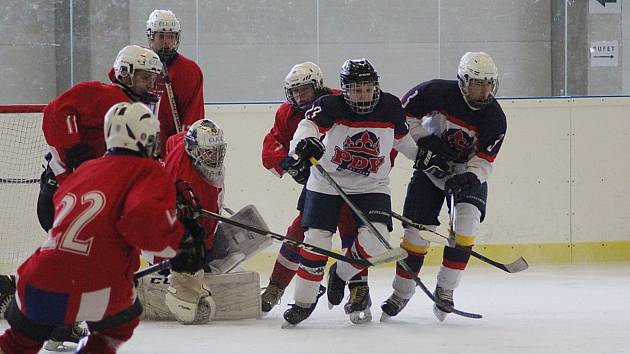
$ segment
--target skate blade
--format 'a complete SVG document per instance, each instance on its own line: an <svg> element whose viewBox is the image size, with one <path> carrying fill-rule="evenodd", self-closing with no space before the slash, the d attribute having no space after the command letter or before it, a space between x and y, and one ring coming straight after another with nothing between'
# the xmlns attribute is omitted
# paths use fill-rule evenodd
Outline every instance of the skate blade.
<svg viewBox="0 0 630 354"><path fill-rule="evenodd" d="M330 302L328 302L328 306L329 310L332 310L333 309L335 305Z"/></svg>
<svg viewBox="0 0 630 354"><path fill-rule="evenodd" d="M364 311L362 311L354 312L349 314L350 319L352 323L357 324L361 324L369 322L372 320L372 316L370 310L368 309Z"/></svg>
<svg viewBox="0 0 630 354"><path fill-rule="evenodd" d="M392 317L387 314L388 313L382 312L380 319L380 322L388 322L391 318Z"/></svg>
<svg viewBox="0 0 630 354"><path fill-rule="evenodd" d="M439 309L434 304L433 308L433 312L437 319L441 322L443 322L448 314L447 312L442 311Z"/></svg>
<svg viewBox="0 0 630 354"><path fill-rule="evenodd" d="M283 329L291 329L296 327L296 324L292 324L286 321L281 325L282 330Z"/></svg>
<svg viewBox="0 0 630 354"><path fill-rule="evenodd" d="M65 342L50 340L48 340L44 346L44 349L49 351L58 352L63 352L72 351L77 348L77 344L72 342ZM72 343L70 344L65 344L67 343Z"/></svg>

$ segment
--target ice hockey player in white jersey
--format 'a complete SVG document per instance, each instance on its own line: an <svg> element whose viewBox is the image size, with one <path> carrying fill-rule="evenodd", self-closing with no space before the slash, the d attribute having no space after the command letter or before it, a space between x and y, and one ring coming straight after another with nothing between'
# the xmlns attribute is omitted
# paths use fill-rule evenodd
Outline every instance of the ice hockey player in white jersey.
<svg viewBox="0 0 630 354"><path fill-rule="evenodd" d="M446 198L449 208L454 208L454 243L471 249L485 216L488 188L487 182L506 132L506 117L495 97L498 85L497 67L489 55L482 52L468 52L461 59L458 69L457 80L431 80L420 84L407 91L402 100L411 134L419 147L418 158L412 178L408 186L403 213L406 217L430 230L435 230L439 224L438 216ZM416 285L412 277L418 275L429 246L423 235L430 231L420 231L411 227L405 227L401 247L408 251L408 257L398 262L393 287L393 294L382 304L383 320L396 315L403 309L414 293ZM446 304L453 305L453 291L459 284L471 253L458 248L444 247L442 264L437 277L435 296ZM444 320L450 309L435 304L434 313L440 321ZM450 195L454 196L454 206L450 204ZM404 262L410 271L400 265Z"/></svg>
<svg viewBox="0 0 630 354"><path fill-rule="evenodd" d="M380 233L387 239L391 229L389 175L391 169L390 150L395 149L412 160L416 157L417 147L409 135L402 107L398 98L380 90L377 73L367 59L348 60L343 64L340 75L343 94L323 96L315 101L312 108L306 112L306 118L300 122L291 142L289 153L308 163L312 157L328 172ZM326 249L332 248L332 236L338 223L339 211L344 201L317 169L311 166L311 173L306 185L304 212L301 226L306 229L304 242ZM310 316L313 311L327 258L302 249L300 253L300 265L298 269L294 297L295 303L284 313L285 327L292 327ZM369 311L371 303L368 286L359 285L351 288L351 297L344 309L354 323L368 322L371 318ZM360 225L356 241L349 248L348 255L357 258L366 258L384 253L386 248L369 230L365 225ZM328 289L334 296L343 295L345 283L362 269L345 262L338 262L331 271L338 281L327 283L333 285L333 289Z"/></svg>

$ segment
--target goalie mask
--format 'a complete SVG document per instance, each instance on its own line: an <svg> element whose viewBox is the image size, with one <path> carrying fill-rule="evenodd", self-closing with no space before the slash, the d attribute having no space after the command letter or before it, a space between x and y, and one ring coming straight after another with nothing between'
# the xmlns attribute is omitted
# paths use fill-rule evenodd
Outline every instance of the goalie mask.
<svg viewBox="0 0 630 354"><path fill-rule="evenodd" d="M284 87L286 96L289 103L298 111L304 111L310 107L317 96L318 92L323 88L323 75L321 69L315 64L311 62L305 62L296 65L292 68L286 77ZM313 92L309 92L311 86Z"/></svg>
<svg viewBox="0 0 630 354"><path fill-rule="evenodd" d="M207 119L203 119L195 122L188 130L184 139L186 152L191 158L195 167L201 173L209 180L216 180L222 177L224 168L223 163L226 152L227 143L224 140L224 134L221 128L211 120Z"/></svg>
<svg viewBox="0 0 630 354"><path fill-rule="evenodd" d="M460 90L464 99L469 107L474 110L480 110L492 101L498 89L498 70L493 60L487 53L481 52L467 52L461 59L458 68L458 72L457 76Z"/></svg>
<svg viewBox="0 0 630 354"><path fill-rule="evenodd" d="M147 29L146 31L149 42L149 46L157 53L162 61L168 62L176 55L179 44L181 27L179 21L171 10L159 10L155 9L150 15L147 21Z"/></svg>
<svg viewBox="0 0 630 354"><path fill-rule="evenodd" d="M368 60L364 58L362 59L354 59L346 60L343 65L340 74L341 87L343 91L343 95L346 102L353 111L359 114L367 114L373 111L378 103L380 96L380 90L377 73L374 68Z"/></svg>
<svg viewBox="0 0 630 354"><path fill-rule="evenodd" d="M122 102L111 107L105 115L104 124L105 143L108 151L112 149L119 148L130 150L140 153L143 157L157 158L160 152L159 131L159 122L155 115L151 112L147 106L142 103L136 103Z"/></svg>
<svg viewBox="0 0 630 354"><path fill-rule="evenodd" d="M159 99L159 95L155 90L155 82L162 69L162 63L158 55L148 48L144 48L136 45L129 45L120 50L114 62L114 71L116 79L137 99L147 104L156 103Z"/></svg>

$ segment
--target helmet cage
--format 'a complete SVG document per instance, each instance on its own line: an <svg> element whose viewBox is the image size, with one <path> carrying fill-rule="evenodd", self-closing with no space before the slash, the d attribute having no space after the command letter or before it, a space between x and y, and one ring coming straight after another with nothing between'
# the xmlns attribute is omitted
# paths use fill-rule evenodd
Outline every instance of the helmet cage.
<svg viewBox="0 0 630 354"><path fill-rule="evenodd" d="M366 81L362 82L351 82L346 84L342 84L343 96L346 102L355 113L360 114L367 114L372 112L378 103L380 96L380 87L378 81ZM354 101L351 97L350 92L356 89L356 87L365 85L369 84L373 85L373 92L371 100L367 101Z"/></svg>
<svg viewBox="0 0 630 354"><path fill-rule="evenodd" d="M151 47L159 56L164 61L169 61L177 52L180 41L181 24L173 12L169 10L154 10L150 15L147 21L147 26L146 33L149 40L149 44ZM154 42L156 35L160 33L174 35L174 46L169 48L162 48L158 49L154 47Z"/></svg>
<svg viewBox="0 0 630 354"><path fill-rule="evenodd" d="M305 85L312 85L315 95L323 88L323 76L320 68L316 64L309 62L305 62L294 66L286 77L284 86L286 99L294 108L300 111L304 111L311 106L312 102L304 103L300 105L295 98L293 93L293 89Z"/></svg>
<svg viewBox="0 0 630 354"><path fill-rule="evenodd" d="M223 164L226 153L227 144L224 140L223 131L212 121L208 119L204 119L196 122L190 127L184 139L186 152L191 158L195 167L208 179L213 180L223 175Z"/></svg>
<svg viewBox="0 0 630 354"><path fill-rule="evenodd" d="M497 93L499 84L498 79L498 71L494 62L490 56L483 52L467 52L461 59L459 64L457 77L460 90L465 101L470 108L474 110L479 110L491 103ZM489 95L484 99L473 99L470 97L471 85L478 85L481 84L488 84L492 85Z"/></svg>

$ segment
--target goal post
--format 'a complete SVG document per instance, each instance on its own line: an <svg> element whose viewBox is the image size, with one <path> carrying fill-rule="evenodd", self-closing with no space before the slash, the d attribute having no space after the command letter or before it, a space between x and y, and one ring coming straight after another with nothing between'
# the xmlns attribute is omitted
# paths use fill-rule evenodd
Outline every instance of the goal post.
<svg viewBox="0 0 630 354"><path fill-rule="evenodd" d="M44 158L47 148L41 129L43 105L0 105L0 274L14 274L19 264L29 256L45 239L46 235L39 225L36 210L40 176L43 170Z"/></svg>

